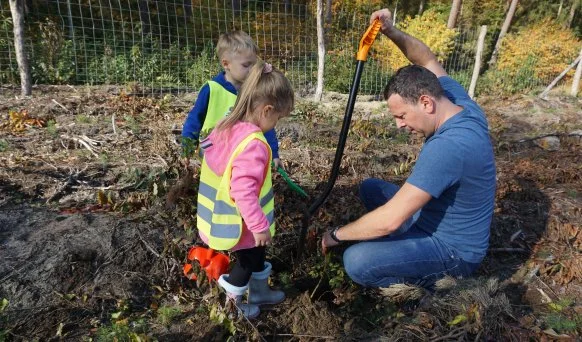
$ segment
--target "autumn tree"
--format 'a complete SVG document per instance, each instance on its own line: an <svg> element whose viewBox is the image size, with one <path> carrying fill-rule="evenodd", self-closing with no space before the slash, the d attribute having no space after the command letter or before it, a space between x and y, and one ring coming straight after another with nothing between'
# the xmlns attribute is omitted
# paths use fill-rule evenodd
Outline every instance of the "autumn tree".
<svg viewBox="0 0 582 342"><path fill-rule="evenodd" d="M24 0L9 0L13 23L14 42L21 83L21 93L23 96L27 96L31 95L31 80L29 64L25 49L24 24Z"/></svg>
<svg viewBox="0 0 582 342"><path fill-rule="evenodd" d="M448 20L447 27L447 28L451 29L455 28L457 21L458 16L461 8L462 0L453 0L451 9Z"/></svg>
<svg viewBox="0 0 582 342"><path fill-rule="evenodd" d="M496 62L497 55L503 39L508 30L516 10L519 0L511 0L511 3L508 9L506 17L502 27L493 52L491 59L489 63L490 65L494 65Z"/></svg>

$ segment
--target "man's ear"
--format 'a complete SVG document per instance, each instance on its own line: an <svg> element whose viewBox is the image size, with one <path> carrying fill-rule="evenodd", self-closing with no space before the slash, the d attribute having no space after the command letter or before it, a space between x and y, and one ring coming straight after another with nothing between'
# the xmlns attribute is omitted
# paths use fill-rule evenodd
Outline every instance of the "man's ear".
<svg viewBox="0 0 582 342"><path fill-rule="evenodd" d="M433 98L431 96L427 95L421 95L419 99L419 104L424 111L428 113L433 113L435 109L435 102Z"/></svg>

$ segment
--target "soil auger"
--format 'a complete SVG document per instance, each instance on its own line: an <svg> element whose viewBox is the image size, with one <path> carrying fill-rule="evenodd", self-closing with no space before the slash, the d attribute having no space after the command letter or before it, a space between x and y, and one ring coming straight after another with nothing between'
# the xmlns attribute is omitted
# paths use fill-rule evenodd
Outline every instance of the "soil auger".
<svg viewBox="0 0 582 342"><path fill-rule="evenodd" d="M367 59L369 50L381 28L381 23L377 18L368 28L361 39L356 57L357 63L355 72L350 91L347 105L337 147L333 164L328 182L323 192L304 213L303 221L298 243L297 253L297 257L300 261L303 251L307 232L310 224L310 220L313 215L321 206L327 198L333 188L338 175L348 133L357 94L364 65Z"/></svg>

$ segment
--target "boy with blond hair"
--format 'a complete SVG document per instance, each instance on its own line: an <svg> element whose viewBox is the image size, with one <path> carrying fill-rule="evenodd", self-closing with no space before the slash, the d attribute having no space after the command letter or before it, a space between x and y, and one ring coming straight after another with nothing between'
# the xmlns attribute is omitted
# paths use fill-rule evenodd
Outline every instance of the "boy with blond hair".
<svg viewBox="0 0 582 342"><path fill-rule="evenodd" d="M249 72L257 61L258 47L249 35L241 30L221 34L216 47L216 52L223 70L201 88L194 106L189 113L182 129L182 138L184 142L190 141L196 146L204 139L221 119L228 115L235 103L238 91L247 77ZM273 129L265 133L265 137L272 150L273 161L276 167L282 166L278 153L278 143L275 131ZM185 148L189 144L185 143Z"/></svg>

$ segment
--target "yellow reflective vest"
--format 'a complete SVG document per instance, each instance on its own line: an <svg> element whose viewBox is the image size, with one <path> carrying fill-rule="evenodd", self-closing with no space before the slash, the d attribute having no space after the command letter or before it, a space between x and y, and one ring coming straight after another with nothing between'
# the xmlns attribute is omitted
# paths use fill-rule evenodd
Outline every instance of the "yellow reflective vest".
<svg viewBox="0 0 582 342"><path fill-rule="evenodd" d="M229 114L236 101L237 95L230 92L217 82L213 81L209 81L207 82L210 92L208 106L206 115L199 137L200 141L207 137L211 131L221 119Z"/></svg>
<svg viewBox="0 0 582 342"><path fill-rule="evenodd" d="M223 175L219 176L210 169L204 157L202 161L198 198L197 215L197 229L207 237L209 247L218 250L229 250L237 244L242 234L243 220L236 205L230 196L231 173L233 160L245 149L249 142L255 139L262 141L269 150L269 162L272 158L272 152L262 132L255 132L246 137L235 149L229 160ZM260 191L259 200L261 208L269 223L271 236L275 235L274 208L274 198L270 163L264 166L267 170L266 175Z"/></svg>

